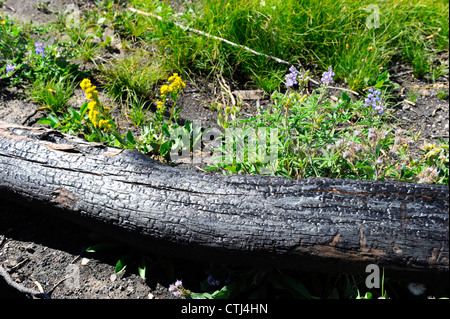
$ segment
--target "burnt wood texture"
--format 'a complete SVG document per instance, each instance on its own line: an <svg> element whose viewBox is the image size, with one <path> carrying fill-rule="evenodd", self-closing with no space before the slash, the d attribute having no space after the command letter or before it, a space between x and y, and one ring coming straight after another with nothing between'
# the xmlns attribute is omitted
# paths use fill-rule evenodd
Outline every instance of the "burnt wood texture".
<svg viewBox="0 0 450 319"><path fill-rule="evenodd" d="M48 129L26 127L0 122L0 199L14 199L34 209L43 210L113 236L139 248L172 256L208 262L216 262L333 272L363 272L366 266L373 263L391 270L402 272L448 274L449 259L448 186L405 183L327 179L288 180L280 177L258 176L219 176L161 164L136 151L118 149L92 143Z"/></svg>

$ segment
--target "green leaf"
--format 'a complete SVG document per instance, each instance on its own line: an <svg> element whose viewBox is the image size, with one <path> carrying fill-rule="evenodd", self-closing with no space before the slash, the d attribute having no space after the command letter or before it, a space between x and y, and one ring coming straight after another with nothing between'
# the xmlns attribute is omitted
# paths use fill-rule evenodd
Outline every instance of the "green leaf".
<svg viewBox="0 0 450 319"><path fill-rule="evenodd" d="M359 290L358 292L358 297L357 295L356 299L372 299L372 294L369 292L367 292L364 296L360 296L359 294Z"/></svg>
<svg viewBox="0 0 450 319"><path fill-rule="evenodd" d="M146 279L146 261L144 256L142 256L138 266L138 270L139 274L142 279Z"/></svg>
<svg viewBox="0 0 450 319"><path fill-rule="evenodd" d="M118 274L119 274L125 270L127 266L128 262L128 256L125 256L123 257L117 261L115 268L115 273Z"/></svg>
<svg viewBox="0 0 450 319"><path fill-rule="evenodd" d="M126 137L128 142L133 145L135 144L135 139L131 131L132 130L128 130Z"/></svg>
<svg viewBox="0 0 450 319"><path fill-rule="evenodd" d="M104 17L102 17L97 20L97 24L101 25L102 24L106 21L106 18Z"/></svg>
<svg viewBox="0 0 450 319"><path fill-rule="evenodd" d="M347 102L347 103L351 102L351 99L348 94L344 91L342 94L342 97L341 97L343 101Z"/></svg>
<svg viewBox="0 0 450 319"><path fill-rule="evenodd" d="M167 141L162 144L161 144L160 148L160 152L163 157L165 155L168 154L169 151L170 153L171 145L171 141Z"/></svg>
<svg viewBox="0 0 450 319"><path fill-rule="evenodd" d="M112 243L106 242L102 243L100 243L90 246L87 249L86 247L86 252L96 252L110 249L117 248L117 245Z"/></svg>
<svg viewBox="0 0 450 319"><path fill-rule="evenodd" d="M228 299L230 295L230 289L229 291L228 286L224 286L223 288L219 290L214 292L212 295L213 298L216 299Z"/></svg>
<svg viewBox="0 0 450 319"><path fill-rule="evenodd" d="M167 123L165 123L161 126L161 130L165 135L169 137L171 136L169 127L168 127Z"/></svg>
<svg viewBox="0 0 450 319"><path fill-rule="evenodd" d="M44 125L52 125L53 123L53 121L48 118L42 118L36 123Z"/></svg>
<svg viewBox="0 0 450 319"><path fill-rule="evenodd" d="M86 102L81 106L80 110L80 114L81 118L83 118L88 109L88 103Z"/></svg>

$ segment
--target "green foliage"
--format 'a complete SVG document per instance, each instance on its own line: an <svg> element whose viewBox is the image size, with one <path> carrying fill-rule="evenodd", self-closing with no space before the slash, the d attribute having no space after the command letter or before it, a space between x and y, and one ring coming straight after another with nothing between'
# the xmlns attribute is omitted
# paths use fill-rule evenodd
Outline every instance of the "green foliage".
<svg viewBox="0 0 450 319"><path fill-rule="evenodd" d="M100 67L102 80L105 82L105 88L110 96L117 100L122 98L127 99L129 95L140 98L149 99L154 96L154 91L157 84L167 76L168 70L157 60L149 58L148 54L142 51L132 52L122 59L116 60L110 63Z"/></svg>
<svg viewBox="0 0 450 319"><path fill-rule="evenodd" d="M67 106L68 101L69 101L73 94L75 85L74 81L70 81L67 76L61 76L61 77L52 79L48 79L45 81L37 80L33 83L30 94L33 100L49 111L56 114L61 113Z"/></svg>
<svg viewBox="0 0 450 319"><path fill-rule="evenodd" d="M333 64L339 78L345 80L352 89L360 90L375 85L374 80L385 71L394 56L405 58L412 66L417 77L421 77L432 70L431 60L434 46L448 50L448 1L411 1L398 3L378 2L375 7L371 1L300 1L292 0L280 2L275 0L231 1L226 0L197 2L186 6L186 12L177 13L164 1L133 0L131 4L138 8L161 16L164 21L137 15L137 25L147 24L152 33L143 38L159 47L159 52L165 52L173 69L188 69L207 73L216 72L232 78L251 78L269 94L275 89L277 74L283 71L283 67L267 59L214 39L188 32L177 27L173 22L181 22L187 26L224 38L239 45L246 46L258 52L280 58L296 66L301 61L317 63L322 70ZM378 15L378 25L371 26L373 15Z"/></svg>
<svg viewBox="0 0 450 319"><path fill-rule="evenodd" d="M289 91L285 93L274 93L269 108L248 119L239 119L239 110L226 108L223 116L219 114L218 122L225 130L225 135L219 138L225 142L216 152L215 164L207 169L220 169L233 174L265 174L283 176L294 179L316 177L383 180L389 179L448 184L448 148L442 139L440 147L433 145L433 149L426 148L423 156L412 156L413 145L417 143L418 137L410 134L392 124L388 125L388 115L384 113L380 115L361 101L353 101L344 93L335 103L326 98L327 92L325 84L310 96L297 91Z"/></svg>

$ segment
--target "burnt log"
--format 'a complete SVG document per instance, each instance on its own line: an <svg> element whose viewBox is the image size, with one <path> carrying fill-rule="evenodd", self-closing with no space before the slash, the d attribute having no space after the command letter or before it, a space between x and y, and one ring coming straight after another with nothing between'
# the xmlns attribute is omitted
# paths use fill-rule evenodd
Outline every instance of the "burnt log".
<svg viewBox="0 0 450 319"><path fill-rule="evenodd" d="M282 177L241 175L229 176L216 175L164 165L136 151L118 149L95 143L89 143L81 139L44 128L31 128L0 122L0 199L14 199L35 209L40 209L113 236L141 249L172 256L210 262L233 263L318 271L351 273L362 272L369 263L394 271L412 273L438 273L448 276L449 264L449 190L448 186L392 182L327 179L290 180Z"/></svg>

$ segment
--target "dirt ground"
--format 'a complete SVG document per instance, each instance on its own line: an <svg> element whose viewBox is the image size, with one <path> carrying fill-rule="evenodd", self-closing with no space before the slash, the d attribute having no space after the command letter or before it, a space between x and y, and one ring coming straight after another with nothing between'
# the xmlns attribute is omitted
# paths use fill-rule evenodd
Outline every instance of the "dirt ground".
<svg viewBox="0 0 450 319"><path fill-rule="evenodd" d="M100 242L89 230L65 222L43 213L33 212L18 206L11 207L10 203L0 203L0 263L10 275L14 281L26 287L50 293L53 299L168 299L175 298L168 288L176 279L182 279L188 289L195 290L199 281L204 279L206 275L203 271L209 266L181 260L169 262L160 256L150 256L147 265L147 279L143 279L139 276L136 264L131 264L120 274L115 274L115 264L122 255L127 253L127 249L118 247L111 250L95 253L86 252L86 248ZM399 88L396 92L399 105L391 112L408 127L415 127L421 131L424 139L436 141L439 136L448 139L449 129L449 109L448 96L444 101L436 96L440 90L448 90L448 76L442 76L433 85L413 78L411 68L398 63L391 66L392 81L399 84ZM181 117L191 121L199 119L204 126L216 124L217 112L207 107L214 101L221 101L220 90L216 84L199 81L195 83L189 81L179 101L183 106ZM45 7L39 6L40 0L9 0L0 2L0 12L16 19L38 23L45 23L54 18L53 13L65 11L69 5L77 5L81 8L88 8L94 1L82 0L48 0ZM8 88L0 88L0 120L25 125L35 125L42 115L33 102L25 99L19 90ZM0 278L0 298L24 298L25 296L7 286ZM251 113L255 106L257 100L245 100L244 113ZM448 52L440 52L435 64L448 63ZM80 106L79 99L83 99L83 92L79 89L70 103ZM409 90L415 88L417 95L415 103L403 102L409 98ZM269 101L266 96L257 102L263 105ZM231 83L230 90L247 89L235 87ZM330 93L338 95L340 91Z"/></svg>

